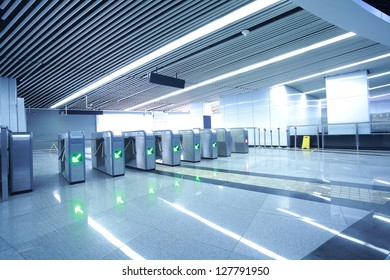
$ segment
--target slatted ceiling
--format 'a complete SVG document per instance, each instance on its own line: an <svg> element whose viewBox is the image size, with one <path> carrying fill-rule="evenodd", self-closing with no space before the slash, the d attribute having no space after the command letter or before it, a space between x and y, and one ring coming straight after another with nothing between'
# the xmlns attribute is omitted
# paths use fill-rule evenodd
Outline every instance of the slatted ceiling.
<svg viewBox="0 0 390 280"><path fill-rule="evenodd" d="M296 7L296 6L288 2L283 2L270 8L265 11L266 13L261 13L247 18L233 25L215 32L188 45L182 47L174 52L175 53L168 54L154 61L154 64L159 66L160 71L167 71L166 74L174 75L177 72L181 74L189 67L193 67L194 65L182 64L189 59L193 60L199 57L205 60L208 54L210 46L226 41L226 39L234 35L242 36L241 31L261 22L263 22L290 10ZM134 75L140 75L143 77L150 71L154 70L154 66L150 67L149 63L148 65L142 66L134 71ZM174 64L175 71L170 71L172 64ZM182 68L178 68L178 66L182 66ZM192 61L188 64L194 63Z"/></svg>
<svg viewBox="0 0 390 280"><path fill-rule="evenodd" d="M42 77L42 79L46 78L45 79L48 77ZM53 90L52 88L51 90ZM22 89L23 91L23 88Z"/></svg>
<svg viewBox="0 0 390 280"><path fill-rule="evenodd" d="M29 1L25 0L10 11L12 1L4 6L0 14L10 13L5 23L11 23L29 2L30 7L1 39L5 47L0 49L0 75L5 76L13 74L19 79L18 92L20 97L25 97L26 106L37 107L47 107L102 77L160 47L252 1L125 1ZM346 32L303 10L298 11L297 6L288 1L281 1L272 7L213 33L140 67L132 72L88 93L88 102L95 109L121 110L177 90L172 88L148 84L145 76L157 66L160 73L172 76L176 73L187 81L187 86L286 52L345 33ZM371 57L376 54L389 52L389 49L361 38L355 38L303 55L298 59L266 67L208 86L141 108L149 109L169 110L192 102L218 100L219 96L238 93L275 84L298 77L327 69L335 65L342 65ZM85 96L69 103L68 108L85 109ZM317 80L297 87L312 90L311 86L324 84L322 77ZM239 34L244 29L252 29L247 38Z"/></svg>

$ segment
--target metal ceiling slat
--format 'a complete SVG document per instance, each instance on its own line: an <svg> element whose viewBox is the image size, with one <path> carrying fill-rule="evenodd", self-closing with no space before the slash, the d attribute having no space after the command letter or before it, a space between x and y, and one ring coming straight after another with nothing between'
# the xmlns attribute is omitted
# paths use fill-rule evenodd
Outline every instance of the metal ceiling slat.
<svg viewBox="0 0 390 280"><path fill-rule="evenodd" d="M50 28L54 26L51 24L47 24L44 28L44 29L34 36L34 40L32 40L30 44L26 44L20 51L29 54L28 58L32 58L31 51L34 50L53 33L53 29L52 32L45 32ZM78 3L75 1L73 2L68 2L73 5L65 8L64 10L60 10L61 14L63 15L69 11L70 11L71 11L72 15L78 11L78 9L76 10L71 10L72 7ZM2 68L0 65L0 72L6 72L10 67L15 66L15 62L13 64L4 69L5 64ZM57 22L57 28L61 26L63 20L59 21L61 22ZM17 65L18 68L23 67L24 63L22 62L22 63ZM60 18L52 18L52 21L56 21ZM25 55L20 55L20 57L25 57ZM87 3L86 1L84 4ZM25 49L30 48L27 50Z"/></svg>
<svg viewBox="0 0 390 280"><path fill-rule="evenodd" d="M0 50L0 56L10 49L13 51L19 50L17 49L22 46L27 47L27 42L30 41L34 41L34 38L32 38L36 31L45 26L46 26L47 29L51 25L47 24L48 20L53 17L53 15L57 13L62 9L66 2L62 2L61 5L57 6L57 8L48 15L46 16L46 20L41 18L37 18L40 22L40 23L36 28L26 35L24 37L22 41L16 46L14 44L10 44L3 46L5 47Z"/></svg>
<svg viewBox="0 0 390 280"><path fill-rule="evenodd" d="M5 45L5 42L1 42L0 45L0 49L1 49L0 53L0 57L5 53L12 47L13 50L16 50L26 42L30 36L29 35L33 33L32 28L54 5L58 3L57 1L50 1L48 6L42 11L40 15L36 17L36 19L31 21L31 23L20 32L14 39L14 40L17 44L18 45L12 44Z"/></svg>
<svg viewBox="0 0 390 280"><path fill-rule="evenodd" d="M3 0L0 5L0 9L3 10L7 7L11 0Z"/></svg>
<svg viewBox="0 0 390 280"><path fill-rule="evenodd" d="M88 43L88 47L86 48L91 49L91 47ZM111 39L112 38L108 38L107 41L110 41ZM78 50L76 51L80 53L81 51L82 50ZM66 60L70 60L69 59L65 57L64 59ZM140 13L142 13L142 9L141 11L137 11ZM54 70L54 68L50 68L52 69L48 69L50 70ZM120 30L117 31L118 33L122 31ZM148 7L144 6L145 9L148 9L146 8ZM131 18L128 20L131 21ZM123 23L126 24L126 23L127 22ZM82 47L85 48L85 47L86 46ZM98 48L97 50L99 50ZM60 72L59 74L61 74Z"/></svg>
<svg viewBox="0 0 390 280"><path fill-rule="evenodd" d="M80 45L84 41L88 39L79 40L77 39L83 38L83 35L88 34L88 31L84 31L87 33L71 32L70 31L70 36L65 40L61 42L61 45L59 49L52 49L52 54L52 55L56 55L60 54L64 56L69 53L74 49L76 45ZM33 80L35 76L42 77L42 72L45 70L41 69L31 74L28 78L29 80ZM48 52L43 60L47 60L51 61L51 64L56 62L59 58L55 59L54 60L54 56L48 56ZM84 30L87 30L88 25L86 24L85 20L80 24L82 25ZM110 3L106 2L103 6L99 7L98 11L105 8ZM23 90L28 84L27 80L21 87L20 89ZM91 18L94 15L90 15ZM63 68L63 64L58 65L62 65L62 69ZM21 73L22 76L25 73ZM118 3L120 2L116 2L114 3ZM63 61L67 59L65 57L65 59ZM119 7L122 8L122 6ZM88 46L85 47L88 48Z"/></svg>
<svg viewBox="0 0 390 280"><path fill-rule="evenodd" d="M12 5L4 14L1 19L5 21L8 17L16 8L22 1L23 0L14 0ZM8 4L6 0L6 2L4 2L1 6L3 10L7 5ZM0 39L2 36L3 32L0 32Z"/></svg>
<svg viewBox="0 0 390 280"><path fill-rule="evenodd" d="M43 40L43 37L35 43L30 50L27 56L20 66L24 66L27 61L33 58L36 60L40 58L45 52L45 47L49 45L53 42L55 38L59 37L61 33L69 27L77 20L88 12L87 9L80 14L76 14L76 12L82 10L89 3L87 1L79 3L83 3L75 10L77 11L72 10L72 13L67 16L62 20L58 24L56 29L55 27L55 34L52 36ZM92 1L92 7L96 6L101 1ZM72 20L74 21L70 21L70 19L75 16L77 18ZM4 70L7 71L10 66ZM16 76L11 73L10 75Z"/></svg>
<svg viewBox="0 0 390 280"><path fill-rule="evenodd" d="M21 37L30 29L33 24L34 23L30 23L27 27L24 26L31 18L36 17L40 17L40 15L36 15L36 14L42 7L46 5L47 1L47 0L43 1L43 0L39 2L39 4L34 9L31 13L24 17L23 16L23 21L16 26L16 28L12 28L12 33L7 36L7 39L2 40L2 42L0 42L0 48L3 49L0 53L1 56L6 50L4 46L10 39L15 38L12 40L16 41ZM49 6L50 7L56 4L56 1L52 1ZM13 37L20 31L21 29L21 31L17 38ZM9 30L11 28L12 24L11 24L7 26ZM26 11L29 7L25 7ZM48 8L44 9L47 11Z"/></svg>

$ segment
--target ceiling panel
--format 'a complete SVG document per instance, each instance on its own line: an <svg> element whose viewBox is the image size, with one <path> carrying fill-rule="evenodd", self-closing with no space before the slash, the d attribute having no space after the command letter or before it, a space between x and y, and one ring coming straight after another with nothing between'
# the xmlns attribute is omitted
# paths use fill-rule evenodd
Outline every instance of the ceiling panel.
<svg viewBox="0 0 390 280"><path fill-rule="evenodd" d="M139 1L120 0L116 1L2 1L0 7L1 28L0 53L0 75L18 79L18 96L25 98L26 107L46 108L103 77L198 28L251 2L251 0L233 1L226 0ZM158 73L186 79L186 87L235 70L348 32L323 20L288 1L280 1L274 5L145 64L67 104L68 109L109 110L122 110L165 95L177 89L150 84L147 79L147 74L157 69ZM390 52L390 48L358 36L279 62L166 99L146 105L142 105L136 110L178 110L193 102L216 101L222 96L257 90L301 77ZM332 73L338 74L367 68L370 73L390 71L390 61L387 59ZM293 83L289 85L303 92L314 90L325 86L323 75L309 80ZM390 81L390 74L369 82L376 86ZM315 98L323 98L324 92L312 94ZM251 31L246 37L241 34L244 29Z"/></svg>

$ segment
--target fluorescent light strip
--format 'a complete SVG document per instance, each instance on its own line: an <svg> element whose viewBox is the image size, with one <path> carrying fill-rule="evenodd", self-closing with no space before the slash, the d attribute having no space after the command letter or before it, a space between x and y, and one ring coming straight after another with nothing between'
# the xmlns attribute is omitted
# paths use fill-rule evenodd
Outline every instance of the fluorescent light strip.
<svg viewBox="0 0 390 280"><path fill-rule="evenodd" d="M117 247L124 253L129 257L134 260L145 260L145 258L144 258L137 253L118 239L110 232L90 217L88 217L88 225L91 225L90 226L104 237L112 244Z"/></svg>
<svg viewBox="0 0 390 280"><path fill-rule="evenodd" d="M389 87L390 85L390 84L383 84L385 85L378 86L371 88L367 88L370 90L381 89L379 88Z"/></svg>
<svg viewBox="0 0 390 280"><path fill-rule="evenodd" d="M371 79L387 75L390 75L390 71L389 71L387 72L386 72L374 75L369 76L368 79Z"/></svg>
<svg viewBox="0 0 390 280"><path fill-rule="evenodd" d="M162 101L163 100L195 89L203 86L241 74L278 62L282 61L319 48L341 41L356 35L355 33L351 32L323 41L319 42L303 48L274 57L233 71L224 74L204 81L181 90L175 91L168 94L142 103L131 107L126 109L126 111L133 110L140 108L153 103Z"/></svg>
<svg viewBox="0 0 390 280"><path fill-rule="evenodd" d="M382 97L389 96L390 94L390 93L386 93L386 94L377 95L375 96L371 96L368 98L373 99L374 99Z"/></svg>
<svg viewBox="0 0 390 280"><path fill-rule="evenodd" d="M293 83L301 81L320 76L323 76L330 73L337 71L346 69L363 64L371 62L390 57L390 53L388 53L383 55L382 55L365 60L358 62L346 65L328 70L303 77L293 80L288 81L274 86L274 87L284 85Z"/></svg>
<svg viewBox="0 0 390 280"><path fill-rule="evenodd" d="M281 208L276 209L280 211L288 214L298 218L302 221L312 225L316 227L327 231L337 236L353 242L359 244L387 255L390 253L390 251L387 250L376 246L361 240L344 234L339 231L330 228L313 221L313 220L306 217Z"/></svg>
<svg viewBox="0 0 390 280"><path fill-rule="evenodd" d="M175 203L172 203L164 199L159 197L159 199L183 213L192 217L210 227L246 245L257 251L270 257L277 260L285 260L287 259L257 244L237 234L218 225L206 219L195 213L190 211L183 207Z"/></svg>
<svg viewBox="0 0 390 280"><path fill-rule="evenodd" d="M123 67L109 75L97 81L64 99L54 104L49 108L56 108L66 104L71 101L115 79L129 72L134 69L143 65L176 49L184 45L194 41L200 38L226 26L263 9L279 1L280 0L257 0L241 8L194 31L174 41L151 53Z"/></svg>
<svg viewBox="0 0 390 280"><path fill-rule="evenodd" d="M390 219L381 215L375 214L374 213L373 218L389 223L390 223Z"/></svg>

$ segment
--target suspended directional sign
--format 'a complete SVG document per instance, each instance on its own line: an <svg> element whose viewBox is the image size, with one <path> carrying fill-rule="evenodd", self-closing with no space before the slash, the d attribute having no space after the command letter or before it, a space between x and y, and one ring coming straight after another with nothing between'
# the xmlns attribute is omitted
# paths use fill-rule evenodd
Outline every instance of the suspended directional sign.
<svg viewBox="0 0 390 280"><path fill-rule="evenodd" d="M117 159L122 158L122 151L121 150L117 150L115 151L114 152L114 158Z"/></svg>
<svg viewBox="0 0 390 280"><path fill-rule="evenodd" d="M78 163L82 161L82 154L80 153L76 153L78 154L72 154L71 158L71 162L74 163Z"/></svg>

